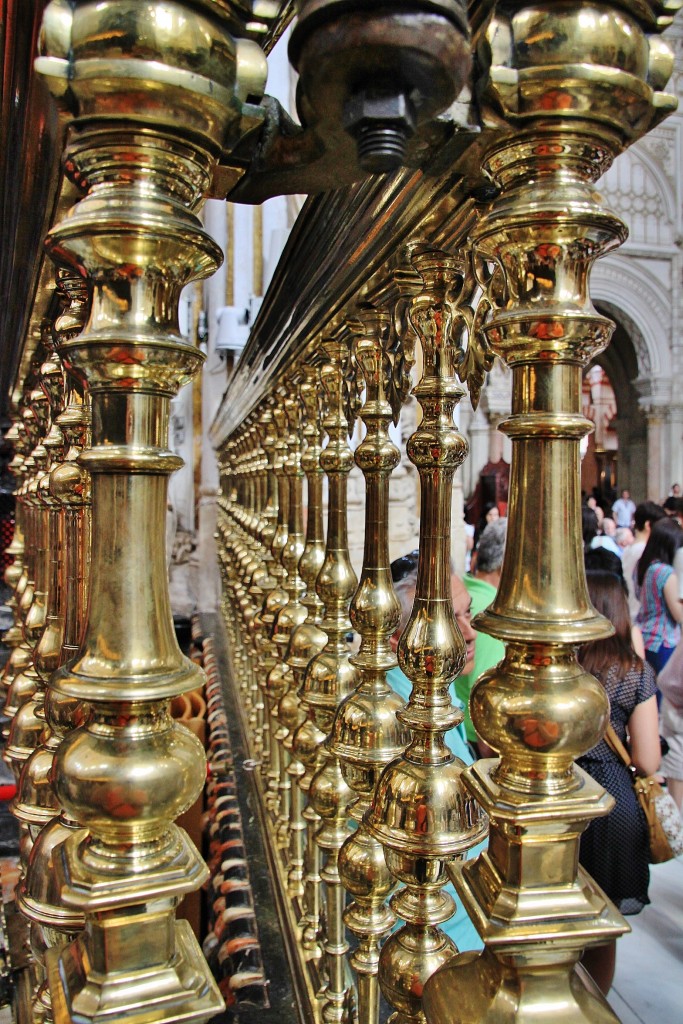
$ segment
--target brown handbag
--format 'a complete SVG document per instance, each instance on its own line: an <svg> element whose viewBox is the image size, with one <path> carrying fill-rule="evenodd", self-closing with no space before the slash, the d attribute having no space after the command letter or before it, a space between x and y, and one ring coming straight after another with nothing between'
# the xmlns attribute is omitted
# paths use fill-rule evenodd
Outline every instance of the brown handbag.
<svg viewBox="0 0 683 1024"><path fill-rule="evenodd" d="M679 838L683 830L681 820L672 798L662 788L653 776L639 777L626 749L610 723L605 734L605 741L629 770L637 800L644 812L648 828L650 852L649 859L651 863L662 863L673 859L676 855L660 818L664 802L671 801L675 815L673 819L674 829L678 818ZM664 811L668 821L671 809L667 805Z"/></svg>

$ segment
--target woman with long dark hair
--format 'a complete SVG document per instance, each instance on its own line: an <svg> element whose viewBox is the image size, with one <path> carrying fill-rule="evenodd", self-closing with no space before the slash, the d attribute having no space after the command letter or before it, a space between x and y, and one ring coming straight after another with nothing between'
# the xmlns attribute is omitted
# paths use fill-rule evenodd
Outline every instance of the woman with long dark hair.
<svg viewBox="0 0 683 1024"><path fill-rule="evenodd" d="M610 571L588 571L587 575L589 594L594 607L614 625L614 636L584 645L579 652L580 664L603 684L610 701L610 722L620 741L629 748L632 761L639 773L649 775L658 770L660 759L655 675L651 667L638 656L633 648L630 615L623 581ZM579 760L578 764L615 798L615 806L608 816L592 820L581 839L580 862L624 915L637 914L649 901L649 836L645 817L636 798L628 769L606 741L602 741ZM613 942L587 950L583 963L603 992L608 993L613 980L617 945Z"/></svg>
<svg viewBox="0 0 683 1024"><path fill-rule="evenodd" d="M636 574L637 585L636 594L641 604L636 620L642 631L647 660L657 674L662 670L679 642L681 634L680 624L683 620L683 604L679 598L678 582L673 567L674 555L683 542L683 530L674 519L666 518L654 523L645 547L637 565Z"/></svg>

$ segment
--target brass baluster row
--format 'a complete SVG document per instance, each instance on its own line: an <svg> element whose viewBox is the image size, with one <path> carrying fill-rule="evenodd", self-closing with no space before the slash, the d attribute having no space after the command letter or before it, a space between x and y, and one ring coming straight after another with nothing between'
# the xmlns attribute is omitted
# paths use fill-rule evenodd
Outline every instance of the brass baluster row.
<svg viewBox="0 0 683 1024"><path fill-rule="evenodd" d="M474 84L484 128L475 153L492 185L468 234L450 240L439 210L424 210L424 227L310 337L219 451L222 486L217 533L232 674L262 796L263 818L291 942L298 946L314 1017L330 1024L377 1024L381 990L399 1024L562 1019L575 1024L616 1019L577 966L584 948L618 936L626 925L577 864L579 837L590 819L609 810L610 798L572 764L600 738L608 713L604 691L575 661L578 644L606 635L609 626L590 607L581 565L578 442L589 426L580 414L581 370L608 343L612 327L589 303L591 264L626 238L624 228L594 192L594 183L618 153L673 109L664 89L673 61L658 37L678 2L472 5L481 79ZM48 4L39 69L72 122L64 168L82 197L47 235L63 310L46 322L10 429L18 487L14 563L6 572L15 620L5 638L12 651L3 675L9 731L5 754L18 781L14 810L22 829L21 909L31 923L35 1020L207 1021L223 1004L189 929L175 919L176 904L206 877L206 865L173 819L194 800L204 781L203 752L170 718L170 701L202 678L180 652L172 629L163 544L168 477L179 462L167 449L170 398L198 371L202 357L178 330L181 287L214 272L222 256L197 216L221 163L258 120L252 102L264 85L265 61L256 43L235 38L227 3L166 4ZM465 381L475 402L495 352L513 371L513 408L503 428L513 442L508 544L498 596L477 625L506 642L506 656L474 687L471 716L480 734L498 755L464 770L444 738L459 718L448 689L466 659L450 595L451 491L467 447L453 424ZM420 481L420 538L415 601L397 655L413 689L405 706L387 683L399 610L389 571L389 478L400 457L388 434L408 394L418 340L422 375L412 389L423 415L406 448ZM359 583L348 556L347 489L354 458L365 479L365 545ZM442 929L454 906L444 887L449 875L486 944L482 955L461 957ZM195 30L168 48L167 23L189 17ZM489 850L465 864L466 853L483 838L489 818ZM359 414L366 434L354 450L351 441Z"/></svg>
<svg viewBox="0 0 683 1024"><path fill-rule="evenodd" d="M452 899L438 893L446 879L444 863L462 855L485 835L486 823L460 783L462 769L443 742L443 732L461 717L450 705L447 689L465 658L450 602L450 482L466 448L451 424L455 400L463 393L456 382L457 345L450 333L449 274L457 264L440 252L414 252L412 268L388 271L380 300L359 303L314 341L301 364L221 450L223 493L218 529L225 594L224 606L236 685L240 688L246 645L252 644L271 714L268 742L245 702L244 721L254 758L260 760L267 831L278 858L280 882L290 907L290 926L306 963L308 982L323 1021L340 1022L356 1014L366 1024L379 1020L379 985L402 1019L421 1019L420 986L456 950L436 927L452 913ZM418 676L410 708L392 691L386 677L397 661L389 642L401 619L389 569L389 477L401 458L388 433L408 394L416 328L423 341L425 374L415 393L424 404L424 421L414 440L415 462L425 459L421 581L418 589L412 674ZM346 492L354 457L349 438L363 389L366 395L360 414L367 431L354 456L366 479L365 550L359 585L348 554ZM386 942L397 917L385 902L398 882L409 883L393 901L407 923ZM326 542L322 556L322 477L327 479ZM304 469L307 483L307 534L303 544L301 508ZM268 474L258 500L249 482L256 468ZM264 602L255 616L243 594L253 591ZM360 650L352 656L349 641L353 627L360 637ZM265 513L253 530L248 527L256 507ZM260 576L247 555L262 559ZM406 325L410 307L416 327Z"/></svg>

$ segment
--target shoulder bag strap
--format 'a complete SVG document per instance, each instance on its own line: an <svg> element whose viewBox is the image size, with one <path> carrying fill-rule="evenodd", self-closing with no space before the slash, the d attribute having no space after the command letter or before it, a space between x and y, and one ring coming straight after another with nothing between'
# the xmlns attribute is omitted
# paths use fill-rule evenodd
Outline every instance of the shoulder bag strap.
<svg viewBox="0 0 683 1024"><path fill-rule="evenodd" d="M630 757L627 750L618 737L611 723L607 727L604 738L608 745L630 771L635 774L635 768Z"/></svg>

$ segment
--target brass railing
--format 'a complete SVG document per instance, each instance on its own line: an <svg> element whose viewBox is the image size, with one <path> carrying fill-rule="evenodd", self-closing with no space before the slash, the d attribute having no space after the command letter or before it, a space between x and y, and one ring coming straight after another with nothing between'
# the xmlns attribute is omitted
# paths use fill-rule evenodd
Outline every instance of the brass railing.
<svg viewBox="0 0 683 1024"><path fill-rule="evenodd" d="M218 536L232 685L238 688L245 739L255 762L261 818L302 1019L377 1024L382 992L398 1024L617 1020L579 964L581 953L626 931L625 922L577 864L580 833L612 800L573 763L599 740L608 718L604 690L577 665L576 647L610 631L588 600L581 560L579 442L590 426L581 414L581 370L609 341L612 325L590 305L589 276L593 262L625 239L625 229L596 193L594 183L617 155L676 107L665 90L674 59L659 35L680 5L674 0L546 3L437 1L391 6L301 2L289 50L300 77L303 128L282 124L262 98L266 53L292 13L287 4L257 11L229 0L53 0L46 10L38 65L69 124L62 202L45 245L57 268L54 289L45 270L13 397L18 513L9 583L16 622L5 638L12 649L6 669L7 756L17 776L23 859L18 904L30 923L35 1020L208 1021L223 1004L189 928L175 918L176 903L207 876L201 857L173 820L196 799L204 779L203 751L170 717L171 698L198 685L199 670L181 655L172 629L163 542L168 478L179 462L166 448L170 399L200 368L202 355L178 330L181 287L212 274L222 257L198 217L208 194L253 202L286 191L321 192L307 201L211 430L222 474ZM474 688L470 710L477 731L498 756L464 767L443 738L460 717L448 693L466 658L451 601L451 490L467 447L452 421L466 384L474 404L496 355L513 370L512 412L502 427L512 441L508 542L498 595L476 626L506 642L506 656ZM412 389L422 413L406 449L420 479L420 537L415 598L396 656L413 689L405 706L387 683L400 613L389 570L389 480L401 457L388 432ZM359 581L349 560L346 493L354 458L365 480L365 546ZM453 913L450 878L483 940L483 953L461 955L440 927ZM353 452L350 438L359 419L365 435ZM465 860L487 833L487 851Z"/></svg>

